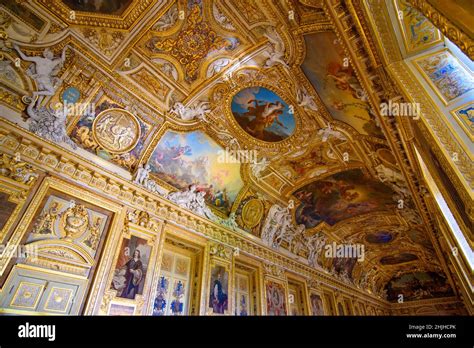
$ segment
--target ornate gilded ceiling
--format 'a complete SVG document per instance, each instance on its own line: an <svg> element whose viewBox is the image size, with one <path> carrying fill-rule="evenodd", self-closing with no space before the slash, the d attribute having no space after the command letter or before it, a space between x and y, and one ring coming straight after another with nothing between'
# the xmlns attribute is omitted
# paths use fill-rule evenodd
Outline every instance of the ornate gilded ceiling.
<svg viewBox="0 0 474 348"><path fill-rule="evenodd" d="M392 290L407 278L428 279L446 287L434 295L415 293L407 296L416 299L450 294L449 278L444 272L433 245L433 231L424 223L402 167L406 166L396 154L373 105L373 95L361 82L360 66L353 64L345 36L351 38L351 32L340 33L320 1L263 1L250 0L228 1L171 0L111 1L39 0L24 4L11 0L2 4L2 28L27 57L39 56L47 46L58 56L65 50L65 61L58 74L63 83L43 102L53 107L66 101L75 105L67 118L67 134L78 147L80 155L118 169L116 173L132 181L139 169L149 165L150 177L165 191L183 190L193 183L206 194L206 203L224 222L230 214L243 231L260 236L271 205L291 206L292 224L305 226L303 241L319 233L327 237L327 243L361 244L366 248L363 262L326 257L321 252L315 266L373 293L394 300ZM14 65L19 53L6 46L2 54L5 61L13 62L8 70L1 71L1 92L11 95L1 103L10 108L26 110L21 99L40 87L26 71L32 64L23 59L20 66ZM295 248L285 240L280 246L292 250L296 257L309 257L308 247Z"/></svg>

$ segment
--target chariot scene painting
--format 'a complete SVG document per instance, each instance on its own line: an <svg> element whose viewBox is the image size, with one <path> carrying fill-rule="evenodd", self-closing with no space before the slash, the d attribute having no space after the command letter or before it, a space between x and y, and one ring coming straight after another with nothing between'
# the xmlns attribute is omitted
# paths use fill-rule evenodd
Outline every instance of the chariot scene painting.
<svg viewBox="0 0 474 348"><path fill-rule="evenodd" d="M358 215L376 211L385 210L394 204L393 197L393 191L381 182L374 180L367 176L359 169L354 169L343 172L334 174L326 178L309 184L296 191L294 195L301 203L296 210L296 220L298 224L304 224L306 228L312 228L323 222L323 221L332 226L341 221Z"/></svg>
<svg viewBox="0 0 474 348"><path fill-rule="evenodd" d="M231 108L235 119L243 130L256 139L267 142L277 142L282 141L292 135L295 129L295 120L292 108L274 92L264 87L250 87L242 90L233 97Z"/></svg>
<svg viewBox="0 0 474 348"><path fill-rule="evenodd" d="M205 198L207 203L217 208L223 212L228 213L239 192L243 185L240 175L240 163L231 163L222 160L224 150L205 134L199 131L184 133L168 131L160 140L148 163L155 176L180 190L186 189L191 185L196 185L198 191L205 191Z"/></svg>

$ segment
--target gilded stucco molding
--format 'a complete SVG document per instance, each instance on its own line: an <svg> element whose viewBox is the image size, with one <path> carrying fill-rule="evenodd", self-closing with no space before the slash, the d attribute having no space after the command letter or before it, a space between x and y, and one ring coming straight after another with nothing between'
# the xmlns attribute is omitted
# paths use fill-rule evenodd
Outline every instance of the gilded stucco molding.
<svg viewBox="0 0 474 348"><path fill-rule="evenodd" d="M366 49L367 54L372 66L376 68L382 64L380 57L378 56L374 40L370 39L372 38L367 35L370 33L369 24L365 19L363 6L363 2L351 0L347 2L347 7L349 12L354 20L357 27L362 28L358 32L361 38L362 42Z"/></svg>
<svg viewBox="0 0 474 348"><path fill-rule="evenodd" d="M444 162L449 161L449 167L457 167L460 173L461 178L460 182L466 181L471 188L473 184L472 167L472 163L465 151L441 121L442 115L433 107L431 102L422 88L413 76L410 76L409 69L402 61L396 38L394 35L387 12L385 4L380 1L368 1L366 5L370 13L368 16L374 27L374 33L382 50L382 52L388 65L387 69L392 76L395 75L394 81L398 81L399 88L403 90L422 106L423 118L432 128L441 146L448 150L448 158L452 158L451 154L457 153L460 157L458 161L445 160ZM462 192L466 204L469 205L471 200L465 192Z"/></svg>
<svg viewBox="0 0 474 348"><path fill-rule="evenodd" d="M364 31L361 21L354 21L351 17L347 3L333 3L326 0L323 5L327 13L331 16L336 28L336 34L346 45L347 54L355 68L356 74L361 83L367 90L370 103L377 112L379 121L389 142L393 153L411 192L415 204L421 214L422 220L428 228L431 242L445 272L450 275L448 266L442 257L442 251L438 241L435 236L435 230L432 218L429 214L414 170L410 163L410 154L406 151L409 147L405 138L403 122L393 117L382 117L380 113L380 104L389 100L403 98L399 89L389 78L388 74L384 72L383 68L373 66L366 51L368 48L361 44L360 33Z"/></svg>
<svg viewBox="0 0 474 348"><path fill-rule="evenodd" d="M160 221L166 221L168 225L173 225L233 247L239 248L240 252L261 260L265 260L282 268L306 278L313 278L318 279L326 285L354 295L366 301L372 301L379 306L389 306L388 302L365 292L353 286L333 278L330 274L310 267L306 264L284 255L275 250L263 245L260 239L254 236L232 231L194 214L179 207L155 194L149 192L88 161L79 158L74 154L52 143L42 140L7 121L0 119L0 148L6 152L20 152L25 160L44 170L87 186L91 189L135 208L145 210Z"/></svg>
<svg viewBox="0 0 474 348"><path fill-rule="evenodd" d="M433 136L434 140L431 144L437 155L441 153L437 148L446 148L451 153L463 154L462 158L456 162L450 160L452 156L441 156L440 160L444 166L451 173L450 178L459 184L457 186L466 186L464 182L467 178L472 177L472 165L465 152L440 120L441 115L438 110L433 107L431 102L422 88L416 81L414 76L409 76L408 67L402 61L396 38L393 32L388 15L387 10L384 3L380 1L370 1L366 3L368 20L372 23L374 35L380 48L387 65L387 71L391 76L391 80L397 80L394 76L395 71L396 77L400 77L404 78L403 82L398 84L399 89L413 97L410 92L419 98L414 102L419 102L424 110L424 119L427 123L436 127L436 136ZM472 200L466 192L461 192L464 202L467 206L471 205ZM454 172L449 168L455 168L458 167L460 173L456 173L457 177L453 176ZM410 127L403 126L404 130L409 130ZM426 138L429 142L431 137ZM406 135L410 138L410 133ZM424 127L420 127L425 131Z"/></svg>
<svg viewBox="0 0 474 348"><path fill-rule="evenodd" d="M408 95L412 101L420 103L423 119L419 127L425 139L430 145L437 157L456 187L463 187L459 193L469 213L473 205L471 192L473 173L472 163L465 151L442 121L442 117L439 110L432 106L432 102L403 61L385 4L383 1L370 1L365 2L367 18L371 24L374 37L387 65L386 71L391 81L398 81L398 89ZM402 127L405 131L405 141L413 141L413 132L408 120L401 120ZM458 153L458 161L454 162L452 158L454 153ZM416 161L412 155L412 163L416 163Z"/></svg>
<svg viewBox="0 0 474 348"><path fill-rule="evenodd" d="M60 0L39 0L40 4L56 15L64 21L72 25L86 25L100 27L104 27L120 29L128 29L134 25L140 17L142 17L146 9L158 2L155 0L142 0L133 2L120 18L119 16L104 14L95 14L93 17L80 11L74 11ZM71 12L75 13L73 16Z"/></svg>
<svg viewBox="0 0 474 348"><path fill-rule="evenodd" d="M425 17L429 19L434 26L435 26L455 44L472 60L474 60L474 40L456 26L426 0L408 0L412 6L419 10Z"/></svg>
<svg viewBox="0 0 474 348"><path fill-rule="evenodd" d="M447 298L443 298L427 299L423 300L409 301L401 303L397 303L396 305L393 305L393 309L398 310L406 308L419 307L427 305L453 304L459 303L456 298L450 297L445 297Z"/></svg>
<svg viewBox="0 0 474 348"><path fill-rule="evenodd" d="M366 9L368 21L372 24L369 26L373 28L372 32L376 38L377 44L375 45L381 48L380 50L383 57L387 64L398 61L402 59L401 53L394 33L392 27L391 21L384 1L376 1L372 0L370 1L363 1Z"/></svg>
<svg viewBox="0 0 474 348"><path fill-rule="evenodd" d="M431 102L425 91L410 72L405 62L400 61L390 65L389 69L394 79L398 83L400 88L403 88L410 97L421 106L422 120L426 122L432 130L435 136L447 152L445 156L451 159L454 153L458 154L458 161L449 161L451 167L457 168L468 185L467 189L470 191L474 188L474 168L473 163L446 126L441 120L442 115L440 115L436 108L432 106Z"/></svg>

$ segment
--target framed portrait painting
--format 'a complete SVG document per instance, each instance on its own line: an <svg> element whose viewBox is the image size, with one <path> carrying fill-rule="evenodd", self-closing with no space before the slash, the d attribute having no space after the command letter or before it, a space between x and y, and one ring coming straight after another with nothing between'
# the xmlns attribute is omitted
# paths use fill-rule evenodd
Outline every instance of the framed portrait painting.
<svg viewBox="0 0 474 348"><path fill-rule="evenodd" d="M322 299L320 295L316 293L312 293L310 296L310 302L313 316L323 316L324 314L324 310L323 303Z"/></svg>
<svg viewBox="0 0 474 348"><path fill-rule="evenodd" d="M229 272L227 268L222 265L217 264L212 266L211 273L210 285L209 294L209 308L211 313L216 314L226 314L228 310L229 304Z"/></svg>
<svg viewBox="0 0 474 348"><path fill-rule="evenodd" d="M112 281L111 288L117 291L117 297L129 299L135 299L135 295L142 295L147 271L152 249L147 240L133 235L129 238L123 238Z"/></svg>
<svg viewBox="0 0 474 348"><path fill-rule="evenodd" d="M267 311L267 315L274 316L286 316L287 314L286 294L285 287L280 283L273 281L267 281L265 286L266 292Z"/></svg>

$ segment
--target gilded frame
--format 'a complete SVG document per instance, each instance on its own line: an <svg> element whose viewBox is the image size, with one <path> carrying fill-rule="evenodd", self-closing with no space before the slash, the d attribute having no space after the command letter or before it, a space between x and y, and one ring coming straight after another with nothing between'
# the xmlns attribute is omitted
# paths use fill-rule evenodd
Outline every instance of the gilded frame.
<svg viewBox="0 0 474 348"><path fill-rule="evenodd" d="M461 120L459 114L458 116L458 112L462 109L464 109L470 105L474 107L474 101L470 101L450 111L454 118L469 138L470 140L474 142L474 127L471 131L465 123Z"/></svg>
<svg viewBox="0 0 474 348"><path fill-rule="evenodd" d="M410 61L414 66L419 74L423 77L424 81L428 84L431 89L437 96L442 103L446 106L454 104L470 93L473 93L473 89L456 97L450 100L447 99L426 73L421 67L419 63L423 60L443 53L448 53L466 72L468 74L473 78L473 74L467 66L456 56L447 48L433 52L428 53L418 57Z"/></svg>
<svg viewBox="0 0 474 348"><path fill-rule="evenodd" d="M46 308L46 305L49 303L54 290L55 289L63 290L68 291L71 295L72 293L72 289L66 289L54 287L50 290L50 292L46 301L45 308L53 312L65 314L67 310L67 305L66 305L64 310L55 310L50 308Z"/></svg>
<svg viewBox="0 0 474 348"><path fill-rule="evenodd" d="M188 303L188 315L199 315L202 305L201 296L203 292L203 282L205 270L203 266L205 263L206 240L197 236L193 235L188 231L176 226L165 224L163 227L159 249L150 292L149 302L147 305L146 314L152 316L154 300L156 296L159 277L161 274L161 267L163 255L165 251L169 251L173 253L179 253L191 257L190 276L193 284L190 289ZM197 278L192 278L197 273Z"/></svg>
<svg viewBox="0 0 474 348"><path fill-rule="evenodd" d="M287 93L284 89L278 88L272 85L269 80L262 80L257 82L253 81L247 82L242 84L228 92L224 101L224 111L227 121L231 125L232 133L237 135L238 139L243 139L252 145L252 147L265 149L283 149L293 144L293 141L302 128L302 117L300 108L293 95ZM235 96L244 89L253 87L262 87L267 89L274 93L286 103L289 107L293 106L293 113L291 114L294 118L295 126L293 133L283 140L276 142L271 142L265 141L255 138L246 132L237 122L232 112L232 102Z"/></svg>
<svg viewBox="0 0 474 348"><path fill-rule="evenodd" d="M300 295L298 295L303 297L299 299L304 307L299 309L303 312L299 315L310 315L311 311L311 306L308 286L307 282L302 278L292 274L287 274L288 295L290 291L290 287L294 286L300 291ZM290 305L289 300L289 294L288 297L288 306ZM288 310L288 315L292 315L289 312L289 307Z"/></svg>
<svg viewBox="0 0 474 348"><path fill-rule="evenodd" d="M322 306L323 308L323 316L326 316L331 315L328 306L325 302L324 296L323 292L319 290L309 289L309 297L310 311L310 315L315 316L319 316L314 313L313 308L311 301L311 297L312 295L316 295L320 297Z"/></svg>
<svg viewBox="0 0 474 348"><path fill-rule="evenodd" d="M283 287L285 295L285 316L289 316L289 311L288 296L289 298L288 285L286 279L282 279L274 276L266 275L264 281L264 296L263 301L265 304L265 315L269 316L268 312L267 293L267 285L270 283L274 283L278 284Z"/></svg>
<svg viewBox="0 0 474 348"><path fill-rule="evenodd" d="M235 274L234 259L232 254L228 255L232 251L227 251L226 255L210 255L207 278L206 282L207 287L205 292L203 293L205 297L205 305L206 315L216 316L225 315L233 315L234 311L235 311L234 306L233 290L234 288ZM210 298L212 271L215 267L219 267L219 266L224 268L224 269L228 274L228 281L227 308L223 314L214 313L212 308L210 306ZM212 246L209 250L212 252Z"/></svg>
<svg viewBox="0 0 474 348"><path fill-rule="evenodd" d="M0 192L8 195L8 201L12 203L16 204L16 206L0 231L0 242L2 242L12 227L14 223L18 218L21 212L25 205L26 201L26 197L30 191L30 187L26 185L17 182L8 178L0 176Z"/></svg>
<svg viewBox="0 0 474 348"><path fill-rule="evenodd" d="M137 118L133 114L128 111L124 109L116 108L110 108L103 111L96 115L92 124L91 129L93 138L97 144L104 149L109 152L113 154L121 154L129 152L134 149L140 140L141 135L141 131L140 124ZM134 141L126 148L121 150L117 150L111 149L106 146L100 141L100 137L97 135L96 128L98 122L109 113L116 112L126 114L135 126L137 130Z"/></svg>
<svg viewBox="0 0 474 348"><path fill-rule="evenodd" d="M249 288L251 289L250 298L250 305L255 309L251 315L254 316L258 315L262 315L263 297L262 280L262 268L260 263L253 258L242 255L234 256L234 279L237 274L248 274L251 281ZM235 280L234 282L234 288L235 286ZM235 307L234 312L235 314Z"/></svg>
<svg viewBox="0 0 474 348"><path fill-rule="evenodd" d="M151 287L154 274L153 269L156 264L160 239L161 231L156 231L152 229L131 223L129 223L127 228L123 230L118 244L115 249L113 261L110 265L107 276L104 277L106 289L103 296L99 314L105 314L109 313L111 304L114 303L126 306L136 306L134 315L140 315L145 314L146 307L146 302L150 300ZM147 266L147 271L145 275L144 284L142 294L136 294L134 299L123 298L117 296L117 291L111 288L112 282L121 250L123 241L126 239L130 240L132 236L145 240L150 248L150 255Z"/></svg>
<svg viewBox="0 0 474 348"><path fill-rule="evenodd" d="M14 294L10 305L13 307L27 309L32 309L32 310L36 309L45 289L45 285L43 284L32 283L27 281L21 281L18 286ZM32 306L13 305L13 302L18 298L20 289L22 284L32 285L37 286L39 290L37 295Z"/></svg>
<svg viewBox="0 0 474 348"><path fill-rule="evenodd" d="M98 266L95 275L95 284L100 280L101 267L107 258L109 257L107 251L110 246L113 242L114 237L117 233L118 229L120 213L123 211L122 207L86 190L56 178L48 177L44 180L23 215L15 230L11 236L8 244L17 248L24 236L33 219L37 213L41 204L49 191L52 189L69 196L72 198L77 198L96 206L100 206L105 209L110 211L113 215L112 220L109 226L107 240L103 248L103 252L97 263ZM4 258L0 258L0 274L3 274L10 262L11 256ZM44 271L48 273L49 269Z"/></svg>
<svg viewBox="0 0 474 348"><path fill-rule="evenodd" d="M320 293L322 294L323 303L324 307L327 311L326 315L333 316L337 316L336 300L332 291L327 289L323 289Z"/></svg>

